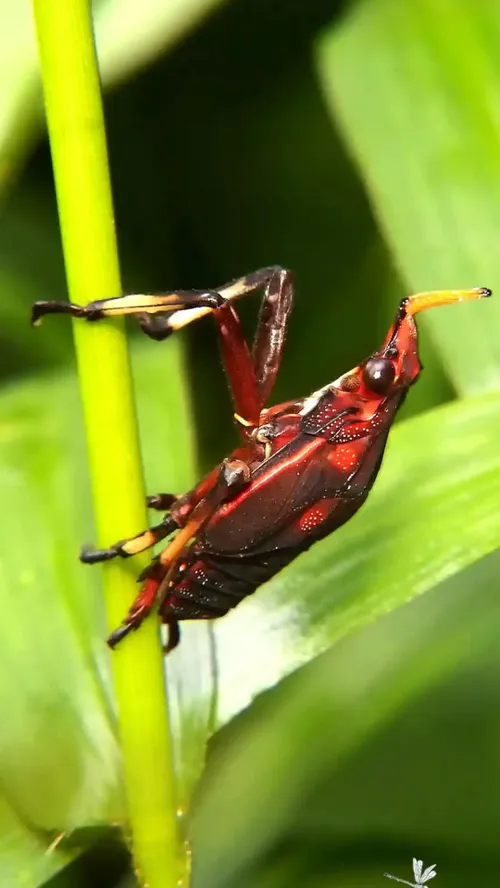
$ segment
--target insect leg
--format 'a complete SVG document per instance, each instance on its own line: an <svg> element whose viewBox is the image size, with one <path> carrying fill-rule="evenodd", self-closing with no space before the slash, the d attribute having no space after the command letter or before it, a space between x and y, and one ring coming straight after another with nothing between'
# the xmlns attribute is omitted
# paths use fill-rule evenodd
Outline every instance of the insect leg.
<svg viewBox="0 0 500 888"><path fill-rule="evenodd" d="M293 274L289 271L276 266L265 282L265 289L253 345L253 359L257 388L260 401L263 406L267 403L275 383L281 360L284 346L288 321L293 305Z"/></svg>
<svg viewBox="0 0 500 888"><path fill-rule="evenodd" d="M261 411L267 401L273 387L279 367L284 343L287 323L293 300L292 276L290 272L277 266L262 269L216 289L229 301L258 289L265 289L251 356L244 336L240 321L232 305L228 304L213 313L219 330L224 361L233 397L236 415L242 426L245 435L245 426L250 429L258 424Z"/></svg>
<svg viewBox="0 0 500 888"><path fill-rule="evenodd" d="M146 502L148 507L160 510L166 509L171 511L159 524L147 529L132 537L118 542L105 549L97 549L93 547L86 547L81 551L80 560L84 563L92 564L106 561L118 556L126 558L144 551L184 525L195 507L216 485L221 469L217 467L203 479L199 485L187 494L178 497L172 494L159 494L147 497Z"/></svg>
<svg viewBox="0 0 500 888"><path fill-rule="evenodd" d="M271 281L282 275L291 277L291 273L277 266L269 266L248 274L217 287L212 288L210 292L217 292L225 301L230 302L261 289L266 289ZM171 330L179 330L193 321L209 313L212 309L208 307L200 307L192 310L180 311L170 316L169 323Z"/></svg>
<svg viewBox="0 0 500 888"><path fill-rule="evenodd" d="M152 495L146 497L146 504L149 509L160 511L165 511L170 510L173 505L181 498L176 495L167 493L159 493Z"/></svg>
<svg viewBox="0 0 500 888"><path fill-rule="evenodd" d="M276 266L256 271L211 290L180 290L159 294L131 294L92 302L82 306L63 301L38 301L32 307L32 323L37 324L46 313L63 313L94 322L103 318L131 314L136 316L143 331L151 338L161 340L207 313L214 312L221 340L223 357L231 388L237 416L242 422L243 429L253 427L258 424L261 409L265 404L273 387L280 363L288 317L291 309L293 294L291 273ZM251 357L237 314L230 303L235 299L261 288L265 290Z"/></svg>
<svg viewBox="0 0 500 888"><path fill-rule="evenodd" d="M120 626L110 634L107 640L107 645L113 649L130 631L137 630L144 620L148 615L155 604L159 582L156 578L150 577L144 581L140 591L129 610L126 618Z"/></svg>
<svg viewBox="0 0 500 888"><path fill-rule="evenodd" d="M285 337L286 327L293 299L292 274L278 265L261 269L215 288L225 301L224 305L213 312L218 327L223 359L233 399L236 417L240 422L244 436L258 424L261 410L267 401L275 381L281 358ZM248 347L239 318L232 304L233 300L260 289L265 289L254 344L252 356ZM169 331L178 330L212 310L201 307L190 310L176 312L161 321ZM159 327L160 319L154 319Z"/></svg>
<svg viewBox="0 0 500 888"><path fill-rule="evenodd" d="M153 338L166 338L175 328L168 324L168 320L164 318L150 318L149 315L164 314L175 314L179 311L201 309L203 313L213 310L225 304L226 299L214 290L179 290L161 294L130 294L92 302L83 306L64 301L37 301L32 307L31 323L38 324L44 315L52 313L70 314L74 317L95 321L108 317L114 317L130 314L138 316L142 329Z"/></svg>
<svg viewBox="0 0 500 888"><path fill-rule="evenodd" d="M177 529L179 525L173 516L168 515L158 524L130 538L116 542L108 548L100 549L89 547L84 547L81 552L80 559L83 563L92 564L107 561L116 557L127 558L137 554L151 547Z"/></svg>
<svg viewBox="0 0 500 888"><path fill-rule="evenodd" d="M248 466L241 460L224 460L219 469L216 482L208 493L194 508L185 525L178 529L178 533L160 554L142 574L143 584L139 593L123 622L108 638L109 647L113 647L131 631L137 629L151 610L157 598L168 605L168 587L170 576L187 545L196 535L200 529L210 518L220 504L229 498L248 482L250 474ZM166 651L172 650L178 643L180 637L177 622L168 610L161 616L169 626L169 639Z"/></svg>
<svg viewBox="0 0 500 888"><path fill-rule="evenodd" d="M173 618L169 618L165 623L168 627L168 639L167 644L163 647L163 651L166 655L177 647L180 641L180 632L179 621Z"/></svg>
<svg viewBox="0 0 500 888"><path fill-rule="evenodd" d="M215 311L214 316L218 329L222 356L234 405L235 417L238 421L244 438L258 425L262 406L259 396L251 353L245 338L239 317L231 304L227 302L225 306Z"/></svg>

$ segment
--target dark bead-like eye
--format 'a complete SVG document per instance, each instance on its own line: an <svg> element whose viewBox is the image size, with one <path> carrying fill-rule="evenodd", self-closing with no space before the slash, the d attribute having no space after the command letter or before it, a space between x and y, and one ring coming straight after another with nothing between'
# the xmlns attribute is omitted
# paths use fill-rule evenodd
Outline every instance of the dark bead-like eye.
<svg viewBox="0 0 500 888"><path fill-rule="evenodd" d="M392 361L383 357L376 357L368 359L363 369L362 374L364 384L372 391L377 394L383 395L389 390L394 381L395 375L395 370Z"/></svg>

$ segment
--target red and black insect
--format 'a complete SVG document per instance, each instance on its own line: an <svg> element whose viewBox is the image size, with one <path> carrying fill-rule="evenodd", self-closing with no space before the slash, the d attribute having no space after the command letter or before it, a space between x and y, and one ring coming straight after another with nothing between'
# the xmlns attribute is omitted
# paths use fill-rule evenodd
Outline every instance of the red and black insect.
<svg viewBox="0 0 500 888"><path fill-rule="evenodd" d="M292 273L277 267L265 268L211 291L181 290L158 295L134 294L93 302L83 306L62 302L37 302L33 308L33 324L47 313L66 313L91 321L127 314L135 315L145 334L159 341L202 315L212 312L218 328L223 358L233 397L236 422L242 439L240 445L194 489L182 496L161 493L148 498L149 507L167 512L160 523L107 549L83 549L80 558L85 563L101 562L118 556L124 558L145 550L166 537L172 537L143 573L141 590L120 627L112 633L107 643L112 647L140 624L158 601L161 619L169 628L168 650L172 650L180 640L179 621L220 617L314 543L347 522L365 501L380 467L387 437L396 413L420 371L414 315L422 309L491 295L489 289L427 292L403 299L382 347L362 363L308 397L266 408L279 368L293 296ZM265 291L252 350L248 346L232 301L259 288Z"/></svg>

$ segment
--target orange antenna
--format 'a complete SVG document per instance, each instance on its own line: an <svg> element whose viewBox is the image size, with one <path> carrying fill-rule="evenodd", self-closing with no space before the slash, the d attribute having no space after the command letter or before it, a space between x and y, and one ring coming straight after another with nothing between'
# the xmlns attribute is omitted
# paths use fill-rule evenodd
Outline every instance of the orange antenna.
<svg viewBox="0 0 500 888"><path fill-rule="evenodd" d="M468 290L439 290L419 293L409 297L406 301L404 306L407 314L412 316L425 309L465 301L488 297L492 295L491 290L487 288L476 288Z"/></svg>

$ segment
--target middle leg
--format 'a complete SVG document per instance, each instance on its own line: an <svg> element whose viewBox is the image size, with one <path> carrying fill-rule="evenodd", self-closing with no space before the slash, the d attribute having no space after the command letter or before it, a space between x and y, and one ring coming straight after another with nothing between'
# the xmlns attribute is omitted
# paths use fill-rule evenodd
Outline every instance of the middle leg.
<svg viewBox="0 0 500 888"><path fill-rule="evenodd" d="M80 556L80 561L87 564L93 564L107 561L116 557L127 558L145 551L178 529L179 525L172 515L168 515L158 524L141 532L135 536L117 542L105 549L83 547Z"/></svg>
<svg viewBox="0 0 500 888"><path fill-rule="evenodd" d="M170 510L174 504L181 498L177 495L166 493L157 493L146 497L146 502L147 508L157 511L162 511L164 512Z"/></svg>

